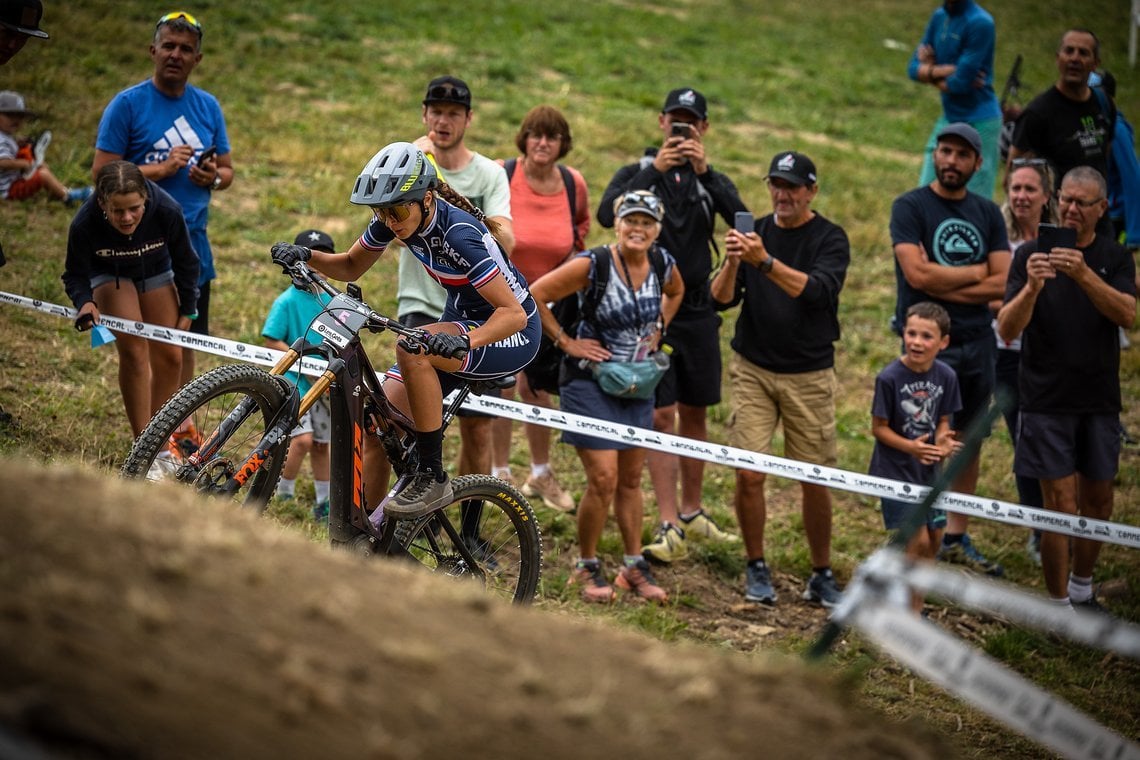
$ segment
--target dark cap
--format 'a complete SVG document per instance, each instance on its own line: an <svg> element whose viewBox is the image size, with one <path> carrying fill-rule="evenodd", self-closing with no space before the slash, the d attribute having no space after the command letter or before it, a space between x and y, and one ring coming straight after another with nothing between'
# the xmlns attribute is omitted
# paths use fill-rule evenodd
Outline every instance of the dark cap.
<svg viewBox="0 0 1140 760"><path fill-rule="evenodd" d="M470 89L464 81L452 76L442 76L434 79L429 83L423 102L424 106L434 103L448 102L463 105L466 109L471 109L471 96Z"/></svg>
<svg viewBox="0 0 1140 760"><path fill-rule="evenodd" d="M326 233L320 230L314 229L310 229L299 233L295 239L294 244L329 253L336 253L335 245L332 238Z"/></svg>
<svg viewBox="0 0 1140 760"><path fill-rule="evenodd" d="M938 133L936 140L940 141L947 137L957 137L969 144L978 156L982 155L982 143L980 135L975 128L964 122L957 122L948 125Z"/></svg>
<svg viewBox="0 0 1140 760"><path fill-rule="evenodd" d="M0 0L0 25L11 30L27 35L45 39L49 38L49 34L38 27L43 15L43 8L41 0Z"/></svg>
<svg viewBox="0 0 1140 760"><path fill-rule="evenodd" d="M705 97L696 90L689 88L679 88L671 91L667 96L662 112L667 113L679 110L687 110L703 121L707 119L707 105Z"/></svg>
<svg viewBox="0 0 1140 760"><path fill-rule="evenodd" d="M812 160L802 153L791 151L786 151L777 154L771 161L769 171L765 178L776 177L798 185L813 185L817 183L816 168Z"/></svg>
<svg viewBox="0 0 1140 760"><path fill-rule="evenodd" d="M615 218L620 219L635 213L640 213L648 215L658 222L662 220L665 211L663 202L654 194L646 190L633 190L625 193L615 199L614 204Z"/></svg>

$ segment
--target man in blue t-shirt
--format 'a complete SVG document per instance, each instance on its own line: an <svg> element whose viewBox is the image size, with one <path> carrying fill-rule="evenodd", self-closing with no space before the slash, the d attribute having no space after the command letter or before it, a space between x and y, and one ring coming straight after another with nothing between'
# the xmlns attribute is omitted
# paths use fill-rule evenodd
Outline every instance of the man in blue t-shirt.
<svg viewBox="0 0 1140 760"><path fill-rule="evenodd" d="M967 190L967 184L982 163L982 141L977 131L966 123L953 123L938 133L933 158L936 176L931 183L898 196L892 207L890 230L894 250L897 290L895 325L901 331L908 307L922 301L933 301L944 307L951 317L950 345L939 357L957 372L962 400L962 412L954 415L953 428L961 434L977 416L985 413L994 388L995 345L988 304L1003 297L1011 255L1002 213L995 203ZM995 577L1003 574L1003 567L986 559L973 545L967 533L968 519L960 513L951 513L938 557L963 564ZM973 494L977 485L979 458L977 452L953 484L954 491Z"/></svg>
<svg viewBox="0 0 1140 760"><path fill-rule="evenodd" d="M931 85L940 91L943 113L932 129L925 150L919 185L926 185L936 178L932 157L938 133L950 123L965 122L974 127L982 138L982 164L969 181L969 190L987 198L992 198L999 161L999 143L1002 121L1001 107L993 88L995 28L993 17L973 0L946 0L931 16L923 36L908 65L908 76L915 81Z"/></svg>
<svg viewBox="0 0 1140 760"><path fill-rule="evenodd" d="M225 189L233 183L234 173L225 122L220 105L213 95L187 83L191 73L201 60L202 26L196 18L181 11L160 17L149 50L155 68L151 78L118 93L104 110L98 130L92 176L112 160L124 159L139 165L144 175L168 192L182 207L193 246L201 262L198 309L190 329L199 334L209 334L210 281L215 277L212 251L207 236L208 208L213 191ZM193 377L194 363L193 350L184 349L182 377L183 384Z"/></svg>

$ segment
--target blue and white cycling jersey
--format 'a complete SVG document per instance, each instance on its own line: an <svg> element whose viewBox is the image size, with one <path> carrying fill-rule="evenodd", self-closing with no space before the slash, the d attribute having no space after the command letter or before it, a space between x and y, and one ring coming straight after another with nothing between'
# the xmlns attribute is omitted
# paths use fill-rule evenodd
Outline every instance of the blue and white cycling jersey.
<svg viewBox="0 0 1140 760"><path fill-rule="evenodd" d="M426 229L402 242L424 266L428 273L444 287L448 295L446 316L483 322L493 313L494 307L478 293L478 289L501 272L518 302L523 305L529 318L536 310L525 280L505 255L485 225L469 213L437 197L435 216ZM381 220L373 219L360 238L361 246L372 251L381 251L396 237Z"/></svg>

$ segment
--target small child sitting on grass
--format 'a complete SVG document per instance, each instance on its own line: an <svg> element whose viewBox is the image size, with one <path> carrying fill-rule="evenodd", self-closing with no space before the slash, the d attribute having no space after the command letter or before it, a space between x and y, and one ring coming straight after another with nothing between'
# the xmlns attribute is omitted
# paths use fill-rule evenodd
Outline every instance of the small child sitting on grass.
<svg viewBox="0 0 1140 760"><path fill-rule="evenodd" d="M903 336L904 353L877 376L872 407L872 433L876 441L869 470L872 475L924 485L930 485L937 475L940 463L961 447L951 428L951 415L962 408L955 370L936 358L949 344L950 317L943 307L931 302L919 302L908 308ZM906 555L911 558L934 560L947 520L945 511L932 508L926 518L925 529L918 529L907 544ZM903 528L920 504L882 498L883 523L890 532ZM920 614L924 603L921 594L912 591L911 605Z"/></svg>
<svg viewBox="0 0 1140 760"><path fill-rule="evenodd" d="M290 445L281 479L278 484L275 496L282 501L292 500L295 495L295 483L305 456L309 454L313 473L315 504L311 514L318 522L327 520L329 511L330 473L330 457L328 445L331 437L331 418L327 395L320 398L299 421L291 433ZM330 298L324 293L319 297L289 285L275 300L266 319L262 332L267 347L285 351L296 340L308 331L312 321ZM295 244L330 253L335 252L335 245L330 236L319 230L306 230L296 237ZM296 381L302 397L311 387L312 381L304 375L290 372L288 376ZM309 342L320 343L321 337L314 332L309 332Z"/></svg>
<svg viewBox="0 0 1140 760"><path fill-rule="evenodd" d="M32 118L36 115L26 109L23 97L17 92L6 90L0 92L0 198L18 200L30 198L42 189L47 191L51 196L70 205L84 202L92 193L92 186L86 186L70 189L63 185L35 153L31 141L17 135L27 118Z"/></svg>

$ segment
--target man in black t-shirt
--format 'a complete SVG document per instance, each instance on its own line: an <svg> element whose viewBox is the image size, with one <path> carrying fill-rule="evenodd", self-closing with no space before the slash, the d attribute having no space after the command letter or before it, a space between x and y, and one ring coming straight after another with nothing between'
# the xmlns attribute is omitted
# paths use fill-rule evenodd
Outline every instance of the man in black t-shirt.
<svg viewBox="0 0 1140 760"><path fill-rule="evenodd" d="M726 236L726 260L711 284L711 296L720 309L743 303L733 339L729 373L732 392L730 443L736 447L770 454L777 425L784 429L784 457L833 467L837 460L835 405L837 382L834 367L834 343L839 339L838 300L851 258L846 232L810 207L818 191L814 162L802 153L784 151L773 157L767 179L774 213L761 218L747 234L731 229ZM747 559L745 600L771 605L776 601L769 570L764 560L764 531L766 519L765 474L741 468L736 471L735 509L744 537ZM824 485L802 481L801 486L803 519L813 570L803 597L829 608L838 604L841 595L830 566L832 508L829 490Z"/></svg>
<svg viewBox="0 0 1140 760"><path fill-rule="evenodd" d="M1130 328L1137 315L1135 264L1127 249L1095 231L1107 208L1105 179L1094 169L1079 166L1063 177L1058 203L1063 226L1077 230L1075 249L1058 247L1041 252L1033 241L1020 247L1009 275L1004 304L998 315L999 334L1004 340L1022 334L1019 393L1020 434L1017 441L1014 466L1016 474L1040 479L1046 509L1103 520L1112 518L1113 482L1117 471L1121 441L1119 416L1121 409L1119 327ZM1100 608L1092 592L1092 577L1101 544L1095 540L1077 538L1072 541L1072 571L1070 575L1070 541L1066 535L1045 532L1041 544L1042 567L1049 594L1058 604Z"/></svg>
<svg viewBox="0 0 1140 760"><path fill-rule="evenodd" d="M1058 183L1068 171L1077 166L1090 166L1107 178L1115 111L1110 98L1102 90L1098 95L1088 84L1089 76L1099 65L1099 41L1091 31L1073 28L1063 34L1056 56L1059 77L1054 85L1031 101L1019 117L1015 127L1009 157L1011 162L1017 158L1033 156L1047 159L1053 166Z"/></svg>
<svg viewBox="0 0 1140 760"><path fill-rule="evenodd" d="M976 417L986 412L995 384L994 367L996 350L988 304L1003 297L1010 258L1009 243L1000 210L992 201L967 191L967 183L981 162L981 140L976 130L964 122L949 125L939 134L934 151L936 178L931 184L902 194L892 206L890 229L895 256L897 289L896 324L901 331L907 308L920 301L933 301L944 307L951 316L950 346L939 355L958 375L963 410L954 416L954 429L961 434ZM968 517L951 511L939 556L993 576L1003 575L1003 567L986 559L973 545L967 533ZM953 491L975 493L980 456L976 454L953 483Z"/></svg>
<svg viewBox="0 0 1140 760"><path fill-rule="evenodd" d="M703 140L709 128L706 97L688 87L671 90L657 119L664 138L660 148L650 147L640 161L619 168L605 190L596 213L599 223L608 229L614 225L614 201L619 195L634 190L649 190L663 200L665 212L658 243L674 256L685 285L685 298L663 342L672 348L672 365L657 388L654 427L659 431L700 440L707 440L706 408L719 403L721 390L720 319L711 306L708 287L713 262L712 239L718 214L731 226L736 211L747 211L731 179L712 168ZM731 541L739 539L719 528L700 507L704 461L651 450L647 462L657 499L661 522L655 541L645 547L647 557L659 562L670 562L687 556L684 535ZM678 506L677 491L678 473L681 481L681 498Z"/></svg>

